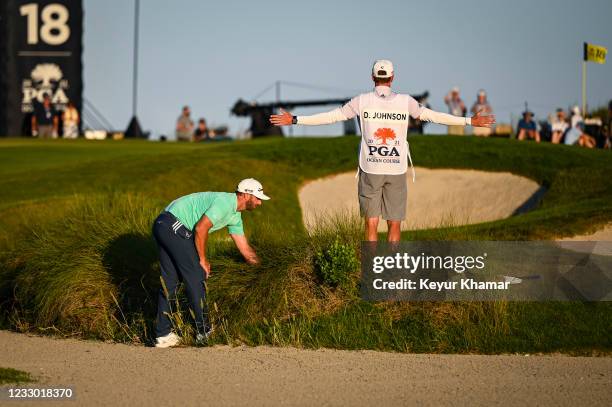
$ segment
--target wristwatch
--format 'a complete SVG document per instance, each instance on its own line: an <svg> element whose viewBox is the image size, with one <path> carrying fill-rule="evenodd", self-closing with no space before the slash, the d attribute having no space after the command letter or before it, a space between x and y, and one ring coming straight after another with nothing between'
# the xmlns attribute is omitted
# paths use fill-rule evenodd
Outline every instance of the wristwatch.
<svg viewBox="0 0 612 407"><path fill-rule="evenodd" d="M295 124L293 125L297 124L297 116L292 116L292 124Z"/></svg>

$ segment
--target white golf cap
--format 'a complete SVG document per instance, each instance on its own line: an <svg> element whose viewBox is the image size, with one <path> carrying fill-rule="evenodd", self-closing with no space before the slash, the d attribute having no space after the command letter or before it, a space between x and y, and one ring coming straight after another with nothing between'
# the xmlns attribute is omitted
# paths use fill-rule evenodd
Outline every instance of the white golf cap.
<svg viewBox="0 0 612 407"><path fill-rule="evenodd" d="M269 200L270 198L263 193L263 187L261 183L255 179L251 178L247 178L240 181L236 189L237 192L239 192L251 194L258 198L262 200Z"/></svg>
<svg viewBox="0 0 612 407"><path fill-rule="evenodd" d="M459 93L460 91L460 90L458 86L454 86L451 91L455 93Z"/></svg>
<svg viewBox="0 0 612 407"><path fill-rule="evenodd" d="M389 78L393 75L394 71L393 65L391 61L387 60L376 60L373 66L372 71L373 76L377 78Z"/></svg>
<svg viewBox="0 0 612 407"><path fill-rule="evenodd" d="M485 90L481 89L478 92L478 96L486 96L486 94Z"/></svg>

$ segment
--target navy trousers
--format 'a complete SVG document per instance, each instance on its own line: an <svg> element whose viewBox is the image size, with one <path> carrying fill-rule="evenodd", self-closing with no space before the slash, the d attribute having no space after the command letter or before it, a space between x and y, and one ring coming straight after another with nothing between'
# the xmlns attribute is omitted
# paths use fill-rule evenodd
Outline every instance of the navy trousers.
<svg viewBox="0 0 612 407"><path fill-rule="evenodd" d="M198 333L205 333L209 327L208 310L206 302L206 292L204 271L199 262L199 256L196 250L193 232L186 228L175 216L168 212L162 212L156 219L153 226L153 234L158 245L162 278L167 292L167 296L162 285L158 299L158 309L156 331L156 337L164 336L170 333L172 326L168 314L176 311L176 295L179 282L183 281L192 312L195 317L195 325Z"/></svg>

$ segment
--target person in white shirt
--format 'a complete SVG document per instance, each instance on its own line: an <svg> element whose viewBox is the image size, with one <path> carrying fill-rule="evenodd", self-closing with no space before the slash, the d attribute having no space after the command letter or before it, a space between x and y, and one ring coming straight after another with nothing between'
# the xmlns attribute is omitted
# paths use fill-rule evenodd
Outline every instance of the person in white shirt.
<svg viewBox="0 0 612 407"><path fill-rule="evenodd" d="M571 116L570 120L571 128L577 127L579 123L583 122L583 118L581 114L580 108L578 106L574 106L571 110Z"/></svg>
<svg viewBox="0 0 612 407"><path fill-rule="evenodd" d="M388 242L399 242L401 221L405 218L407 194L406 175L408 160L412 163L407 138L409 116L422 121L432 122L445 125L489 127L496 122L494 115L482 116L480 111L471 118L459 117L431 110L421 105L409 95L391 92L391 85L394 79L394 68L390 60L377 60L372 69L372 76L375 86L374 91L356 96L344 105L329 112L306 116L294 116L281 109L280 114L270 115L270 122L279 127L293 124L308 125L323 125L351 119L356 116L360 117L361 139L359 159L359 182L358 191L361 215L365 218L365 232L367 241L376 241L379 218L382 214L388 225Z"/></svg>
<svg viewBox="0 0 612 407"><path fill-rule="evenodd" d="M565 111L561 108L556 109L556 116L551 121L551 125L552 135L551 142L554 144L559 144L568 128L569 124L567 123Z"/></svg>
<svg viewBox="0 0 612 407"><path fill-rule="evenodd" d="M72 139L78 137L78 127L80 119L79 114L73 102L71 100L66 107L64 111L62 116L63 126L63 137Z"/></svg>
<svg viewBox="0 0 612 407"><path fill-rule="evenodd" d="M178 118L176 124L176 129L175 133L176 135L177 141L192 141L193 132L194 124L190 116L190 110L189 106L184 106L182 110L182 114Z"/></svg>
<svg viewBox="0 0 612 407"><path fill-rule="evenodd" d="M465 117L467 110L465 105L459 94L460 90L459 87L455 86L451 90L445 97L444 100L447 105L449 109L449 113L454 116ZM460 125L448 125L448 135L465 135L464 126Z"/></svg>
<svg viewBox="0 0 612 407"><path fill-rule="evenodd" d="M487 114L492 114L493 112L492 108L487 98L486 92L482 89L477 92L477 98L476 102L472 105L471 112L474 114L480 112ZM475 127L473 130L473 135L478 136L487 137L491 135L493 129L485 127Z"/></svg>

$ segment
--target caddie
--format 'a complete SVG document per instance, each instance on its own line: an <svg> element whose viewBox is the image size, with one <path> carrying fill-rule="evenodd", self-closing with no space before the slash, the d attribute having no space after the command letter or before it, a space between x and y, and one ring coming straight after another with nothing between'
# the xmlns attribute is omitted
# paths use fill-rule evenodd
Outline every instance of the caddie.
<svg viewBox="0 0 612 407"><path fill-rule="evenodd" d="M395 242L400 241L400 225L406 214L407 190L406 176L408 161L412 164L407 137L409 116L419 120L450 126L462 126L491 127L495 122L495 116L491 115L483 116L479 111L472 118L460 117L431 110L421 105L411 95L395 93L390 89L394 78L394 67L390 60L376 60L372 69L372 77L375 87L373 91L356 96L344 105L331 111L307 116L294 116L281 109L280 114L270 116L270 122L277 126L296 125L323 125L351 119L359 115L362 136L360 144L358 194L361 217L365 217L365 240L370 241L377 241L377 229L380 215L388 222L388 241Z"/></svg>
<svg viewBox="0 0 612 407"><path fill-rule="evenodd" d="M213 331L208 318L208 309L206 303L206 289L205 282L211 272L211 266L206 253L206 246L209 234L226 227L235 244L248 264L259 264L259 259L254 250L249 244L244 233L241 212L245 210L253 210L270 198L264 194L262 184L253 178L241 180L234 193L220 192L199 192L181 197L171 202L156 219L153 226L153 234L158 245L162 279L165 287L161 287L158 299L158 309L156 331L156 347L164 348L177 345L180 338L172 330L172 325L169 316L174 306L179 281L183 281L195 321L196 331L196 343L203 344Z"/></svg>

